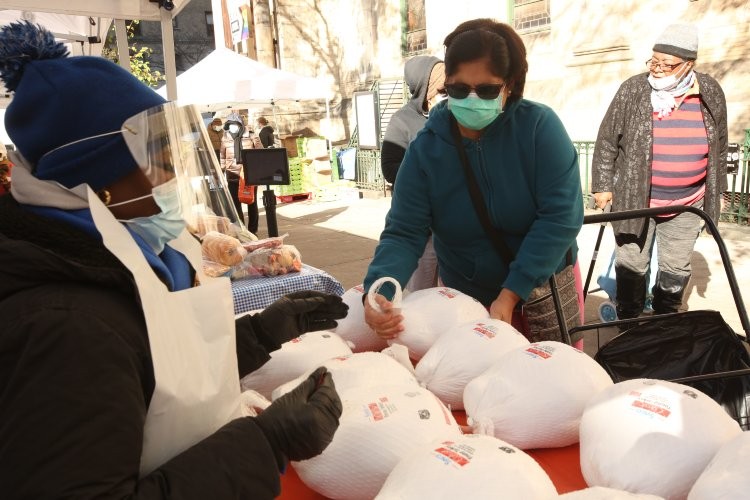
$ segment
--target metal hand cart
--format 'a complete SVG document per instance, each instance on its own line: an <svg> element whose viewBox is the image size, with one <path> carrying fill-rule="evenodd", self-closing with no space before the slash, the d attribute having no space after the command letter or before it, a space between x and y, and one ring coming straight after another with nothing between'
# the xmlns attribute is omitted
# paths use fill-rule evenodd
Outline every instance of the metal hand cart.
<svg viewBox="0 0 750 500"><path fill-rule="evenodd" d="M603 328L618 327L621 333L598 348L595 358L616 382L637 378L647 378L667 380L688 385L702 391L722 405L744 430L750 430L750 346L747 339L750 335L750 323L726 247L717 227L706 213L694 207L672 206L588 215L584 217L584 224L603 224L615 221L689 212L700 216L716 242L745 337L736 333L716 311L700 310L648 316L602 323L590 323L563 332L563 337L589 330L597 330L597 344L600 340L599 331ZM585 301L593 267L592 261L584 289ZM593 253L595 261L601 239L601 230Z"/></svg>

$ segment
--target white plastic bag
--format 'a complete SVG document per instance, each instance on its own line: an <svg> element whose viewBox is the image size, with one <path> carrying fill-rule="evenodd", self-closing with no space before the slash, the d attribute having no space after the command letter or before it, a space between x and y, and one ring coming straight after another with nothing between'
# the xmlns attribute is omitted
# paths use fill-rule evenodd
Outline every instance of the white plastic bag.
<svg viewBox="0 0 750 500"><path fill-rule="evenodd" d="M349 307L346 317L337 321L338 325L334 331L347 341L353 343L352 352L376 351L380 351L388 346L387 342L376 334L365 322L363 301L364 289L363 285L358 285L344 292L342 298L343 302Z"/></svg>
<svg viewBox="0 0 750 500"><path fill-rule="evenodd" d="M351 390L360 390L364 388L375 387L386 385L396 385L420 387L412 372L388 355L375 352L364 352L331 358L322 363L331 373L338 394L344 399ZM312 373L313 368L302 375L276 388L272 393L273 400L294 389Z"/></svg>
<svg viewBox="0 0 750 500"><path fill-rule="evenodd" d="M485 372L467 385L463 395L467 418L475 433L492 435L523 449L564 447L578 442L579 423L584 409L590 398L612 384L612 380L602 367L586 354L566 344L554 341L545 341L513 349L504 355Z"/></svg>
<svg viewBox="0 0 750 500"><path fill-rule="evenodd" d="M609 487L639 493L658 495L668 499L684 499L699 476L720 447L741 433L738 423L727 414L720 405L699 390L680 384L652 379L634 379L615 384L593 397L585 408L580 427L580 450L581 470L588 485Z"/></svg>
<svg viewBox="0 0 750 500"><path fill-rule="evenodd" d="M750 476L747 472L746 467L750 458L750 432L744 432L722 446L696 481L688 496L688 500L736 499L750 497Z"/></svg>
<svg viewBox="0 0 750 500"><path fill-rule="evenodd" d="M529 341L519 332L508 323L490 318L456 325L439 337L418 363L415 370L418 381L435 394L447 405L453 409L463 409L463 393L466 385L473 379L480 375L504 354L515 348L529 345Z"/></svg>
<svg viewBox="0 0 750 500"><path fill-rule="evenodd" d="M556 499L573 500L664 500L663 497L652 495L631 493L623 490L619 490L597 486L564 494L559 496L551 497L550 500Z"/></svg>
<svg viewBox="0 0 750 500"><path fill-rule="evenodd" d="M420 446L413 452L399 462L389 475L376 499L381 500L436 498L458 499L463 498L484 499L501 498L531 500L557 497L555 486L546 473L534 459L516 447L490 436L469 434Z"/></svg>
<svg viewBox="0 0 750 500"><path fill-rule="evenodd" d="M292 463L300 478L309 488L328 498L353 500L374 498L399 460L420 446L442 439L456 439L462 434L451 413L436 397L424 388L397 386L383 386L348 392L342 400L343 410L339 426L332 441L322 454L308 460Z"/></svg>
<svg viewBox="0 0 750 500"><path fill-rule="evenodd" d="M404 297L401 307L404 329L397 338L389 342L403 344L409 349L410 357L414 360L420 360L427 351L444 332L453 327L466 322L489 318L489 314L485 307L475 299L457 290L446 287L437 287L415 291Z"/></svg>
<svg viewBox="0 0 750 500"><path fill-rule="evenodd" d="M241 378L241 390L254 390L269 399L273 390L280 385L298 377L305 372L314 370L332 357L350 355L352 351L346 342L333 332L322 329L322 331L310 332L304 334L283 344L280 349L271 353L271 359L260 368Z"/></svg>

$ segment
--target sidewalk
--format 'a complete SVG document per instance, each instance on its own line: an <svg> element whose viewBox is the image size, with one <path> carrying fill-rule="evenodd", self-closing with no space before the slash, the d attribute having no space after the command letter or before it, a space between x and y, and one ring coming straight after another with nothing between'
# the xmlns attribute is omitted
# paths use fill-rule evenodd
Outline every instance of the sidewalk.
<svg viewBox="0 0 750 500"><path fill-rule="evenodd" d="M372 199L361 199L350 202L326 202L304 201L277 205L277 219L280 234L289 233L287 243L295 245L301 252L303 262L324 270L338 279L346 289L361 283L383 227L391 197ZM728 285L727 274L721 260L718 247L712 236L704 234L697 241L692 261L693 275L687 290L685 302L689 310L710 309L719 311L727 323L738 333L743 333L736 306ZM730 257L730 262L741 290L745 293L750 276L750 228L733 224L720 223L719 228ZM600 225L588 224L583 227L578 237L579 260L584 281L589 269ZM597 288L596 279L608 263L614 244L611 228L606 228L589 288ZM586 301L586 323L598 322L598 306L609 297L603 292L589 294ZM261 208L260 238L266 235L265 215ZM746 294L744 300L747 307L750 296ZM602 331L603 338L609 336L607 332Z"/></svg>

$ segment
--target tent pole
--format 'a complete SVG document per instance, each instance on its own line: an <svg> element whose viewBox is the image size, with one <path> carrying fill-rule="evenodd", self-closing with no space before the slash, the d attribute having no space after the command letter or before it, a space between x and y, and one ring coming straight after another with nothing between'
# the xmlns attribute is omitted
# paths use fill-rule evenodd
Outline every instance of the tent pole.
<svg viewBox="0 0 750 500"><path fill-rule="evenodd" d="M329 155L329 161L333 169L334 162L332 146L331 140L330 138L332 125L331 121L330 114L329 98L327 96L325 100L326 106L326 120L328 129L326 135L327 144ZM338 178L338 173L336 177Z"/></svg>
<svg viewBox="0 0 750 500"><path fill-rule="evenodd" d="M166 77L167 100L173 101L177 99L176 71L173 28L172 21L172 12L160 6L161 28L165 71Z"/></svg>
<svg viewBox="0 0 750 500"><path fill-rule="evenodd" d="M126 24L124 19L115 19L114 21L118 59L118 64L129 72L131 72L127 32Z"/></svg>

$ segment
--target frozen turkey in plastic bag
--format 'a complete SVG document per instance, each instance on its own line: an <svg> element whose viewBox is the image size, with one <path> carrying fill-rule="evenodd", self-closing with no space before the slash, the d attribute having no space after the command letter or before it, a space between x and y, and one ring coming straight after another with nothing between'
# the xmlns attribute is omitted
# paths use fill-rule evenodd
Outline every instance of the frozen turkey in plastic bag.
<svg viewBox="0 0 750 500"><path fill-rule="evenodd" d="M250 390L245 390L240 395L240 404L242 416L249 416L254 417L267 408L271 403L269 400L256 391Z"/></svg>
<svg viewBox="0 0 750 500"><path fill-rule="evenodd" d="M408 348L410 356L413 360L419 360L443 333L454 326L471 321L488 318L489 314L485 307L475 299L457 290L446 287L435 287L412 292L404 297L401 307L401 313L404 318L402 324L404 329L395 339L388 342L402 344Z"/></svg>
<svg viewBox="0 0 750 500"><path fill-rule="evenodd" d="M280 349L270 353L271 359L260 368L252 372L241 379L241 390L255 390L267 398L271 398L271 393L276 387L320 366L323 362L333 357L347 355L352 353L348 344L336 334L330 331L322 330L323 331L309 332L304 334L283 344Z"/></svg>
<svg viewBox="0 0 750 500"><path fill-rule="evenodd" d="M523 449L564 447L578 442L579 423L584 409L590 398L612 384L612 380L603 368L588 355L566 344L553 341L544 341L513 349L505 354L486 371L467 384L463 397L467 418L475 433L492 435Z"/></svg>
<svg viewBox="0 0 750 500"><path fill-rule="evenodd" d="M349 391L342 400L343 410L339 426L332 441L320 455L308 460L292 463L301 480L311 489L328 498L353 500L374 498L398 461L418 447L442 439L455 439L461 435L460 429L449 410L432 394L424 388L406 386L382 386L366 388L359 391Z"/></svg>
<svg viewBox="0 0 750 500"><path fill-rule="evenodd" d="M334 331L345 340L353 344L352 352L375 351L380 351L388 346L387 342L376 334L365 322L363 301L364 289L363 285L358 285L347 290L342 296L343 302L349 306L346 318L337 320L338 325Z"/></svg>
<svg viewBox="0 0 750 500"><path fill-rule="evenodd" d="M580 432L580 459L583 476L589 486L604 486L639 493L658 495L668 499L684 499L697 479L721 446L741 434L739 424L730 417L721 406L704 393L682 384L652 379L633 379L615 384L599 393L590 400L581 419Z"/></svg>
<svg viewBox="0 0 750 500"><path fill-rule="evenodd" d="M410 370L388 355L377 352L364 352L331 358L322 363L331 374L337 391L340 397L345 397L350 390L360 390L364 388L388 385L399 385L419 387L417 380ZM315 368L307 371L299 377L277 387L272 393L272 401L292 390L308 377Z"/></svg>
<svg viewBox="0 0 750 500"><path fill-rule="evenodd" d="M663 497L647 494L641 494L631 493L626 491L603 487L597 486L571 492L558 496L550 497L550 500L556 499L571 500L664 500Z"/></svg>
<svg viewBox="0 0 750 500"><path fill-rule="evenodd" d="M750 497L750 476L745 468L750 460L750 432L743 432L722 446L699 477L688 494L688 500L737 499Z"/></svg>
<svg viewBox="0 0 750 500"><path fill-rule="evenodd" d="M468 434L451 439L420 446L413 452L401 460L391 472L376 499L380 500L449 498L453 499L466 498L482 499L501 498L533 500L557 497L555 486L546 473L534 459L516 447L490 436Z"/></svg>
<svg viewBox="0 0 750 500"><path fill-rule="evenodd" d="M440 336L417 364L415 369L417 380L453 409L463 409L463 394L465 386L473 379L481 374L503 355L512 349L529 345L529 341L511 325L500 320L488 318L461 324L449 329Z"/></svg>

